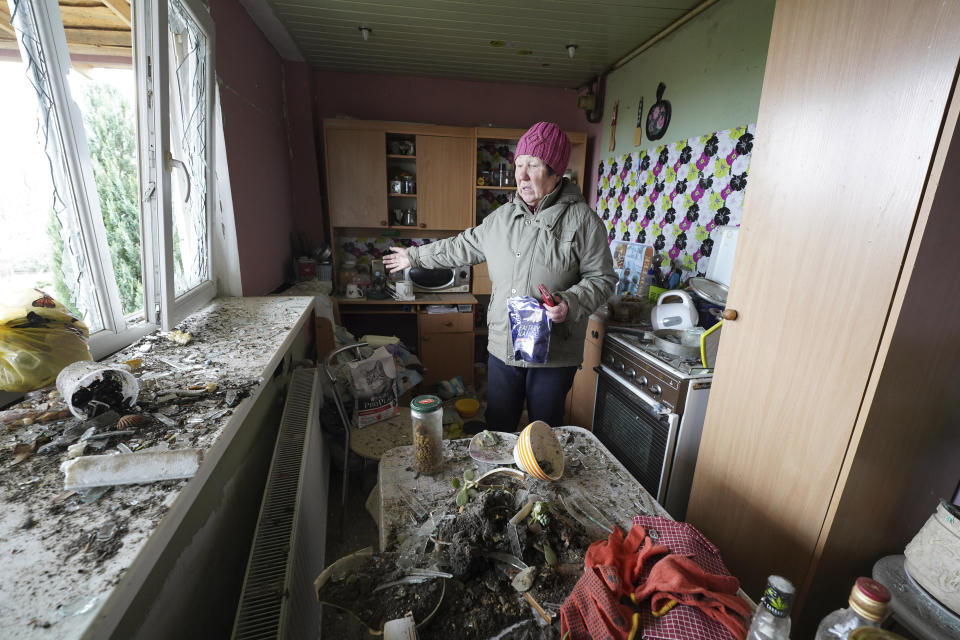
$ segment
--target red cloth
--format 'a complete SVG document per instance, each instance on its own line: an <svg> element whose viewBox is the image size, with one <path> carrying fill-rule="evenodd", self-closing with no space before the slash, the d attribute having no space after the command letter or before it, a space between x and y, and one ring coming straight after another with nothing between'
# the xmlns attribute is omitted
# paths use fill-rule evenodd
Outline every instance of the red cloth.
<svg viewBox="0 0 960 640"><path fill-rule="evenodd" d="M634 619L634 613L628 606L620 604L618 595L622 590L616 570L610 566L587 568L561 607L561 636L570 640L625 640L630 637L630 632L638 621Z"/></svg>
<svg viewBox="0 0 960 640"><path fill-rule="evenodd" d="M697 607L710 618L724 625L738 639L745 639L747 631L746 621L752 613L749 605L737 595L739 581L734 577L707 573L689 557L669 554L654 564L646 581L635 590L637 602L650 598L652 611L657 611L671 600L675 600L681 605Z"/></svg>
<svg viewBox="0 0 960 640"><path fill-rule="evenodd" d="M721 624L735 638L742 640L746 635L746 623L750 614L749 605L737 595L739 581L726 573L718 554L702 564L720 567L723 573L709 573L690 557L673 553L669 547L650 538L642 525L636 523L626 537L616 527L606 541L595 542L589 547L585 559L585 572L561 608L561 635L569 631L571 640L592 640L597 638L628 639L633 623L633 609L626 602L632 593L635 602L651 600L642 617L648 622L655 621L654 614L674 601L683 606L665 614L676 620L690 615L689 611L699 612L710 620L696 620L675 636L660 633L655 637L723 637L721 627L711 628L710 621ZM668 539L687 536L697 549L717 550L689 524L657 519L657 531L669 531Z"/></svg>

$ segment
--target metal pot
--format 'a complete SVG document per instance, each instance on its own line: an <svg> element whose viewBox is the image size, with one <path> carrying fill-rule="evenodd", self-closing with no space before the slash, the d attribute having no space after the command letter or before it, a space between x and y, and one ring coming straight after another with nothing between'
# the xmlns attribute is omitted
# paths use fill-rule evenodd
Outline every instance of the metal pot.
<svg viewBox="0 0 960 640"><path fill-rule="evenodd" d="M700 359L700 342L699 335L695 333L691 333L685 330L665 329L661 329L653 332L653 342L658 348L667 353L688 359Z"/></svg>

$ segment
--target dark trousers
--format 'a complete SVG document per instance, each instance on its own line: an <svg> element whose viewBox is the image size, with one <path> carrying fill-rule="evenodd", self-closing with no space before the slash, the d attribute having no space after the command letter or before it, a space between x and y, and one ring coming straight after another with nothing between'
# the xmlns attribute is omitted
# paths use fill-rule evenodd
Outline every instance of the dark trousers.
<svg viewBox="0 0 960 640"><path fill-rule="evenodd" d="M488 429L512 432L527 425L518 425L526 401L529 421L542 420L552 427L562 426L566 397L578 368L577 366L540 368L516 367L508 365L491 354L488 358L487 408L485 415Z"/></svg>

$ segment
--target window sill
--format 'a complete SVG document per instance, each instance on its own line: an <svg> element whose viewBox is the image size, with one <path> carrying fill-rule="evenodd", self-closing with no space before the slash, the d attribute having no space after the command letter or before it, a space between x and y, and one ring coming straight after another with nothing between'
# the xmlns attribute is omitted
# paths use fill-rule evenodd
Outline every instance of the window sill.
<svg viewBox="0 0 960 640"><path fill-rule="evenodd" d="M156 331L104 361L122 362L140 358L144 367L136 372L141 384L139 405L145 412L162 415L175 424L157 424L155 429L119 439L132 448L167 442L170 448L202 448L205 457L194 479L115 487L89 504L64 491L60 463L67 458L65 451L46 455L35 454L12 466L14 444L34 439L41 433L57 436L75 420L20 426L5 432L0 458L3 468L0 497L5 506L0 522L0 580L5 586L0 605L5 614L0 622L1 637L44 637L73 638L82 636L96 622L99 628L120 616L148 577L261 394L298 335L302 333L313 312L313 298L274 296L258 298L219 298L186 319L178 327L193 333L193 342L178 346ZM217 390L198 399L177 398L163 402L158 390L181 388L216 381ZM233 408L226 405L227 390L248 395ZM37 400L20 403L19 408L36 408ZM113 439L104 454L116 449Z"/></svg>

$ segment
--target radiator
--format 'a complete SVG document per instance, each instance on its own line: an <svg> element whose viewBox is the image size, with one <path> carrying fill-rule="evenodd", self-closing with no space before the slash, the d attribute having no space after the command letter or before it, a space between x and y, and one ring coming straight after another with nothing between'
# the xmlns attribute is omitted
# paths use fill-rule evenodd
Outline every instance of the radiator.
<svg viewBox="0 0 960 640"><path fill-rule="evenodd" d="M322 397L317 369L295 369L291 377L250 554L232 635L236 640L253 640L283 638L320 638L321 605L317 602L312 582L324 567L328 478L328 454L323 442L319 421L319 410Z"/></svg>

